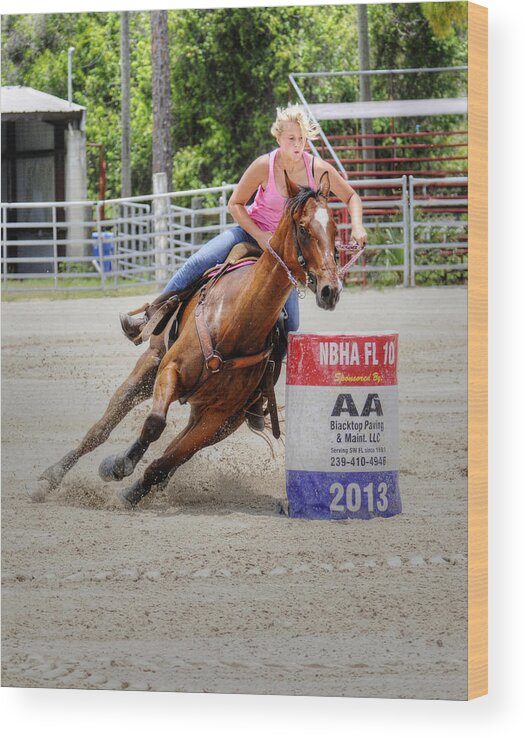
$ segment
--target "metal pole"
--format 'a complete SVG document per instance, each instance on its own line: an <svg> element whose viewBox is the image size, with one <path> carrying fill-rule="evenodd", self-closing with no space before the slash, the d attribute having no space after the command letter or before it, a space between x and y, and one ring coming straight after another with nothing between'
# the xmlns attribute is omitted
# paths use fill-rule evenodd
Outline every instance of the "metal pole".
<svg viewBox="0 0 525 738"><path fill-rule="evenodd" d="M52 218L53 240L53 257L54 279L54 286L56 290L58 286L58 259L57 236L57 227L56 206L52 206Z"/></svg>
<svg viewBox="0 0 525 738"><path fill-rule="evenodd" d="M345 179L347 178L347 174L338 157L329 142L321 127L320 137L330 153L336 166L340 171ZM319 126L318 122L309 107L307 102L294 79L292 73L289 76L289 81L295 90L301 102L311 119Z"/></svg>
<svg viewBox="0 0 525 738"><path fill-rule="evenodd" d="M410 261L410 286L415 287L415 264L414 241L414 196L413 175L409 175L409 180L409 239Z"/></svg>
<svg viewBox="0 0 525 738"><path fill-rule="evenodd" d="M408 287L410 278L410 263L409 232L409 225L408 221L409 215L409 204L407 186L407 177L405 174L403 177L402 193L403 209L403 230L402 228L404 247L404 266L403 283L404 287Z"/></svg>
<svg viewBox="0 0 525 738"><path fill-rule="evenodd" d="M191 248L192 252L202 245L203 237L201 232L194 232L193 229L202 227L204 224L204 217L202 213L197 213L194 211L203 209L204 201L203 197L193 197L191 200L191 207L192 211L191 220L191 226L192 230L191 235Z"/></svg>
<svg viewBox="0 0 525 738"><path fill-rule="evenodd" d="M168 278L167 265L167 252L168 248L167 227L167 220L169 204L169 199L166 195L168 189L167 182L167 174L163 172L153 174L153 191L156 196L153 201L155 253L155 276L156 282L161 283L166 282Z"/></svg>
<svg viewBox="0 0 525 738"><path fill-rule="evenodd" d="M72 71L72 55L75 50L75 47L69 47L68 50L68 102L70 107L72 104L72 76L73 78Z"/></svg>
<svg viewBox="0 0 525 738"><path fill-rule="evenodd" d="M360 69L369 69L370 65L370 50L368 26L368 6L364 4L357 5L358 23L358 49ZM363 166L363 169L375 170L375 163L368 160L374 160L376 155L374 150L369 150L367 147L374 144L372 120L364 117L361 121L361 133L365 138L362 139L362 144L365 148L361 152L363 159L367 160ZM371 88L371 75L363 75L359 77L359 98L361 102L372 101ZM365 196L370 194L366 189L363 193Z"/></svg>
<svg viewBox="0 0 525 738"><path fill-rule="evenodd" d="M104 291L106 286L104 263L104 254L103 245L102 226L100 214L100 210L104 208L104 204L99 201L96 206L97 227L98 241L99 262L101 267L101 286Z"/></svg>
<svg viewBox="0 0 525 738"><path fill-rule="evenodd" d="M222 184L223 189L220 198L220 206L221 208L219 216L220 222L220 230L221 234L225 229L227 224L227 216L226 207L227 203L225 186L227 182L223 181Z"/></svg>
<svg viewBox="0 0 525 738"><path fill-rule="evenodd" d="M464 71L468 71L468 66L463 66L424 68L387 69L373 70L345 71L333 72L308 72L300 73L296 72L289 75L289 77L330 77L343 76L366 75L400 74L425 72L434 73L441 72Z"/></svg>
<svg viewBox="0 0 525 738"><path fill-rule="evenodd" d="M8 250L7 242L8 238L7 217L7 208L2 207L2 257L3 275L4 291L8 286L8 282L7 278L8 266L7 255L8 257L7 248Z"/></svg>

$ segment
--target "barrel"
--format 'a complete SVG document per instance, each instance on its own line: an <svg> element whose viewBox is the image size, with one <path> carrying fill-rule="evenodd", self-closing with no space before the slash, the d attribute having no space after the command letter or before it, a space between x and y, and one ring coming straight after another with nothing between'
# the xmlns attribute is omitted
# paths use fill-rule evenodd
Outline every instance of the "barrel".
<svg viewBox="0 0 525 738"><path fill-rule="evenodd" d="M92 253L100 267L100 244L102 244L103 265L103 271L108 272L112 271L112 261L109 257L113 256L114 250L113 239L114 237L112 232L106 231L92 232Z"/></svg>
<svg viewBox="0 0 525 738"><path fill-rule="evenodd" d="M393 516L402 512L399 488L399 433L397 376L398 332L387 331L372 334L320 334L290 333L289 340L286 385L286 484L289 516L317 519L367 519Z"/></svg>

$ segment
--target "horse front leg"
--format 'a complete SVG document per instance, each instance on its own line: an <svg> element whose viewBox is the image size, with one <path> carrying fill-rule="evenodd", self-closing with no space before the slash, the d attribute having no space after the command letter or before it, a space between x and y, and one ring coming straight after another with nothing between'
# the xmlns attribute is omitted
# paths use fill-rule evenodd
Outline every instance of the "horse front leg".
<svg viewBox="0 0 525 738"><path fill-rule="evenodd" d="M193 409L187 426L167 448L162 457L154 461L145 469L144 477L118 495L126 506L133 507L139 503L142 498L148 494L153 486L164 486L177 469L194 455L198 451L207 446L215 444L235 431L245 420L244 409L239 410L232 415L204 406L198 410Z"/></svg>
<svg viewBox="0 0 525 738"><path fill-rule="evenodd" d="M119 481L133 472L138 462L144 455L150 445L160 437L166 425L167 413L171 404L177 396L177 370L175 362L169 362L159 371L153 391L153 401L151 410L143 426L140 436L125 452L107 457L99 465L99 475L105 481Z"/></svg>
<svg viewBox="0 0 525 738"><path fill-rule="evenodd" d="M89 430L84 437L78 447L67 453L60 461L48 468L40 475L37 486L31 495L33 501L43 502L47 494L59 486L64 477L82 456L92 451L106 441L112 431L129 412L135 406L151 396L155 382L155 378L162 355L162 348L155 348L150 346L140 358L132 372L118 388L112 397L104 414Z"/></svg>

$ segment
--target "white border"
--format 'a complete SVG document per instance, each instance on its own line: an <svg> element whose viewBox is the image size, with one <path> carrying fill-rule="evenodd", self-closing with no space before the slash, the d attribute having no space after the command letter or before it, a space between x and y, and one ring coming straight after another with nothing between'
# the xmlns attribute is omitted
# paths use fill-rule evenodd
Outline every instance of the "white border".
<svg viewBox="0 0 525 738"><path fill-rule="evenodd" d="M525 487L522 468L524 434L520 422L524 414L523 372L525 353L515 353L523 345L525 306L523 226L518 221L522 211L523 135L523 72L525 68L523 32L523 4L510 0L484 0L489 9L490 110L489 115L490 288L489 434L490 450L490 629L489 696L469 703L381 700L133 693L51 690L1 689L0 708L4 736L66 737L147 736L164 732L186 736L307 736L363 735L414 738L470 736L518 735L525 725L522 708L524 607L523 586L523 511ZM134 0L77 0L73 6L62 1L17 0L16 13L69 11L199 7L249 6L251 2L138 2ZM262 0L264 5L319 4L315 3Z"/></svg>

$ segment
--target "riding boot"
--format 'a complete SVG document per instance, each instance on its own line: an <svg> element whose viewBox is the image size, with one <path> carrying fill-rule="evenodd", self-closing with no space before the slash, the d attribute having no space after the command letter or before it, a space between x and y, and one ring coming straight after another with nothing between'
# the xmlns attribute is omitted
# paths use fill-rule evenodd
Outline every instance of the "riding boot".
<svg viewBox="0 0 525 738"><path fill-rule="evenodd" d="M162 293L150 304L145 306L143 314L138 317L128 314L119 313L121 328L128 339L137 345L142 344L141 334L146 325L155 314L160 307L170 298L174 296L177 292L170 292L168 293Z"/></svg>
<svg viewBox="0 0 525 738"><path fill-rule="evenodd" d="M127 314L120 313L119 316L121 327L126 337L131 341L135 343L149 319L144 315L136 318Z"/></svg>
<svg viewBox="0 0 525 738"><path fill-rule="evenodd" d="M279 378L283 361L286 355L288 342L285 324L285 316L284 311L279 318L273 332L272 338L273 346L273 351L270 358L273 363L273 377L274 387ZM265 415L269 413L269 408L264 409L263 402L266 396L263 394L264 386L264 379L259 387L261 394L258 399L254 402L246 412L246 419L249 427L260 432L265 430Z"/></svg>
<svg viewBox="0 0 525 738"><path fill-rule="evenodd" d="M263 410L263 398L261 394L257 400L246 410L246 419L249 427L257 431L263 432L265 429L265 422Z"/></svg>

